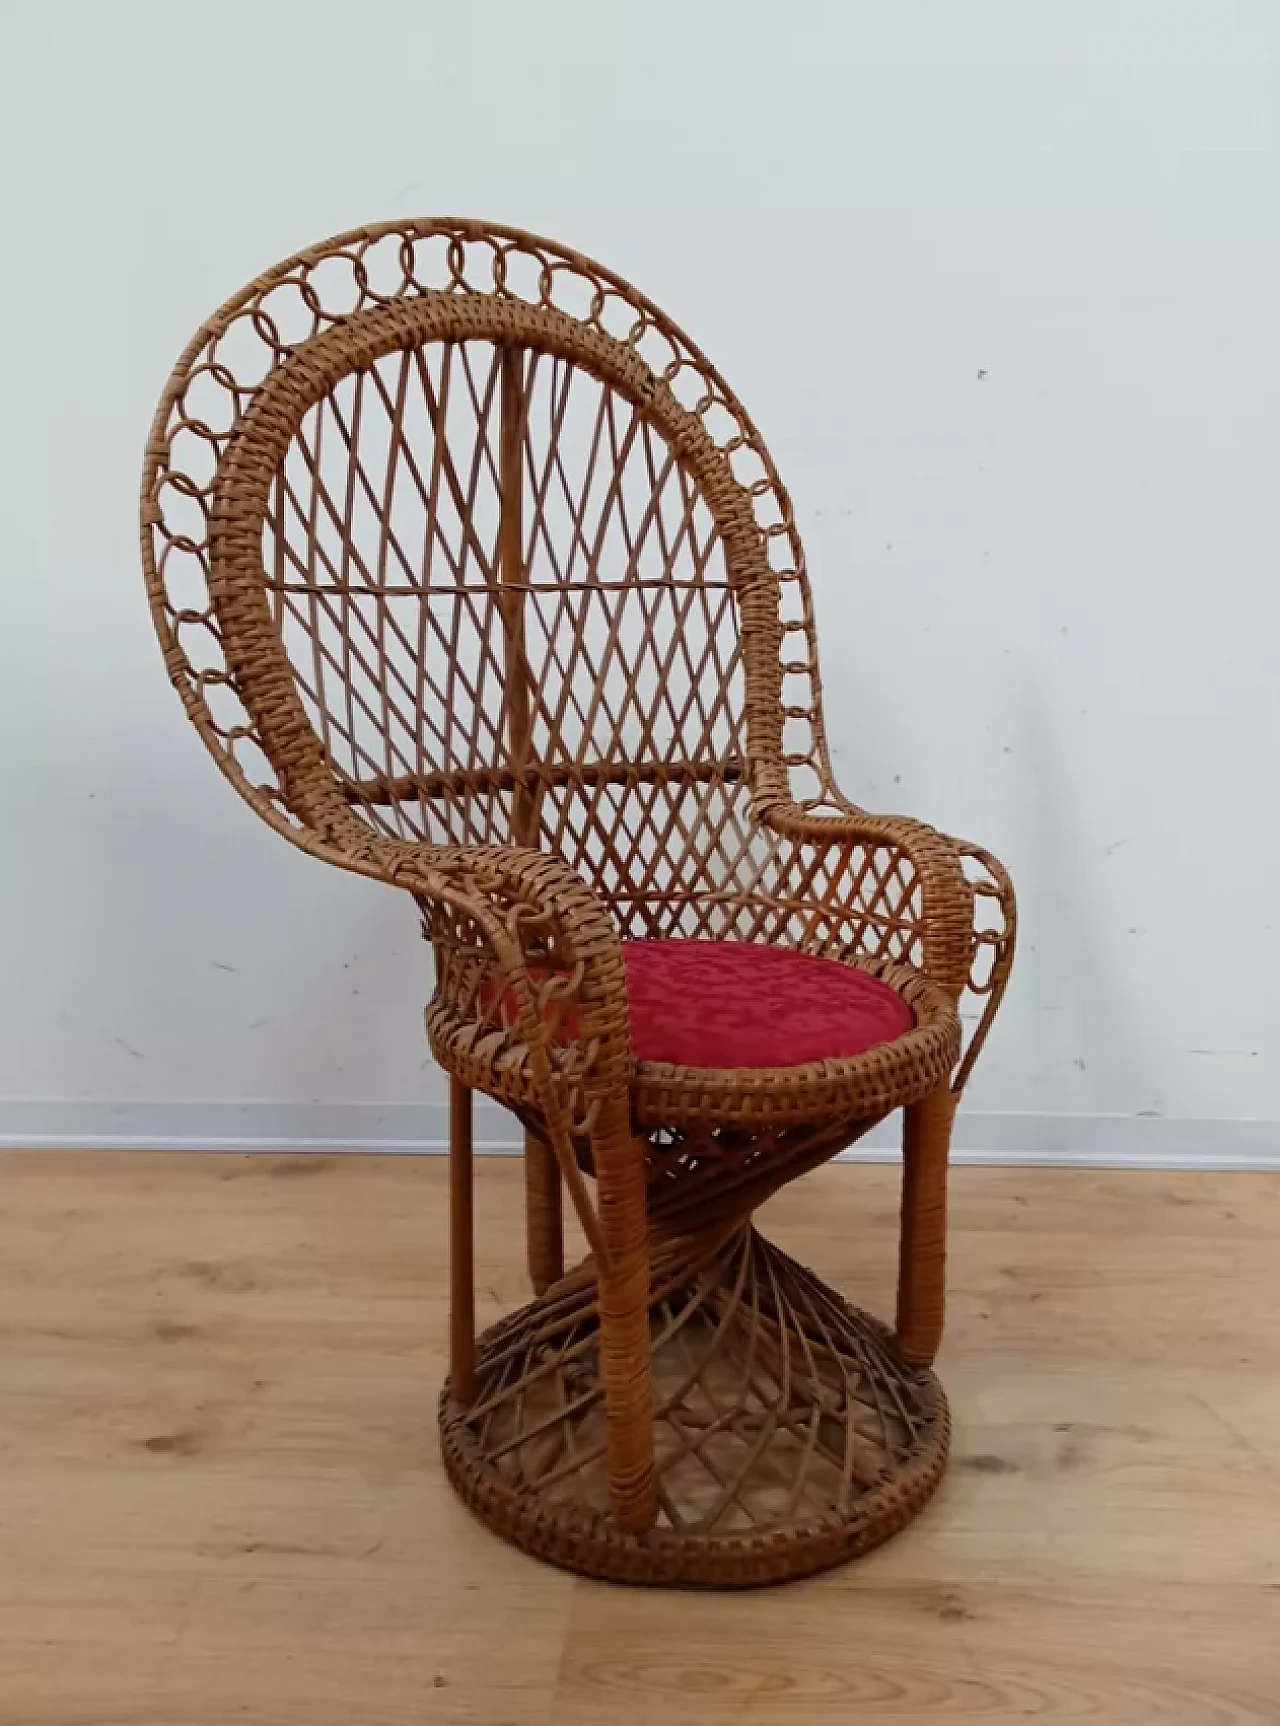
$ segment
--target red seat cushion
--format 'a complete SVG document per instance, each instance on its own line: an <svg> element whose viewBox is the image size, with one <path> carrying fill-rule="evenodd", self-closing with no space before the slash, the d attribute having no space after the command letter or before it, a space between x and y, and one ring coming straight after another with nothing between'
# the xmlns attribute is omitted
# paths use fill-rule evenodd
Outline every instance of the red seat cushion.
<svg viewBox="0 0 1280 1726"><path fill-rule="evenodd" d="M647 940L623 942L634 1056L639 1060L709 1068L786 1067L826 1059L854 1056L900 1036L915 1026L911 1008L891 987L868 974L835 961L765 945L698 940Z"/></svg>

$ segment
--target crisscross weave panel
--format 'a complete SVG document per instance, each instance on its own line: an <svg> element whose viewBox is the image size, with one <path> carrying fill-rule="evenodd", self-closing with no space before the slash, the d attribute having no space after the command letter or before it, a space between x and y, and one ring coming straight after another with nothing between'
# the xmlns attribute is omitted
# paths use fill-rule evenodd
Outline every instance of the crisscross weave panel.
<svg viewBox="0 0 1280 1726"><path fill-rule="evenodd" d="M214 485L211 579L230 666L273 760L284 763L288 801L322 832L348 823L356 809L377 829L405 839L549 844L618 901L676 909L724 889L747 856L747 794L777 770L777 586L746 494L700 424L625 345L555 313L424 296L415 306L370 313L298 348L249 407Z"/></svg>
<svg viewBox="0 0 1280 1726"><path fill-rule="evenodd" d="M263 546L276 625L292 664L300 697L352 802L387 832L452 839L533 838L606 878L623 876L612 850L611 795L624 788L641 829L618 841L645 879L634 932L709 933L711 912L687 898L705 862L719 882L744 871L745 813L739 599L726 587L722 545L685 462L657 432L645 403L657 392L679 404L741 490L773 587L759 614L786 706L784 731L767 752L776 791L817 807L829 794L807 580L789 501L756 428L707 357L650 301L603 266L536 236L463 219L435 218L359 229L309 249L259 277L209 319L185 351L157 411L143 479L143 560L169 670L200 733L235 784L276 827L298 838L305 827L228 643L223 601L211 589L212 525L218 479L257 400L305 348L367 315L441 296L502 316L525 307L570 318L586 339L609 338L633 356L637 388L620 392L560 358L527 355L520 440L518 553L504 527L504 371L492 340L434 344L352 368L298 426L264 519ZM520 782L509 773L510 711L494 695L519 649L513 605L495 630L494 569L509 587L524 583L523 624L533 702ZM665 882L652 860L684 832L689 840ZM709 786L700 802L672 795L673 784ZM422 588L467 590L425 605Z"/></svg>
<svg viewBox="0 0 1280 1726"><path fill-rule="evenodd" d="M613 896L634 900L731 872L746 842L744 769L747 755L739 606L714 518L691 475L636 402L559 356L482 341L435 341L390 354L344 377L307 412L279 468L262 537L271 609L309 719L350 802L389 833L436 842L507 842L519 824L521 794L528 802L523 839L558 849ZM507 524L514 528L515 560L503 556ZM503 496L518 487L516 510Z"/></svg>

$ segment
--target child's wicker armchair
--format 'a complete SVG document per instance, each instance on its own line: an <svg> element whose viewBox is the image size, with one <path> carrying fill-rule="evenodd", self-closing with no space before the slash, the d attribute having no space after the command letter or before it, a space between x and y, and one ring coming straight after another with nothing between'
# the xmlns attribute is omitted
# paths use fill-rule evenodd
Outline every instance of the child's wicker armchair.
<svg viewBox="0 0 1280 1726"><path fill-rule="evenodd" d="M260 277L206 323L183 355L160 404L146 459L141 546L169 675L227 777L268 822L312 854L412 892L437 961L427 1032L453 1083L453 1345L440 1422L449 1475L477 1514L527 1549L589 1573L623 1579L730 1585L793 1577L868 1548L911 1517L941 1477L949 1422L931 1363L942 1326L946 1161L954 1105L1000 1001L1013 953L1013 892L992 857L906 819L868 816L835 790L824 740L808 583L789 501L753 422L709 362L658 309L610 272L547 241L471 222L439 219L364 229L315 247ZM764 1198L904 1108L905 1181L896 1333L857 1311L753 1231L750 1216ZM503 1100L526 1126L532 1303L477 1340L471 1316L470 1090ZM586 1263L564 1275L559 1227L562 1181L592 1248ZM977 995L974 1029L962 1055L958 1003Z"/></svg>

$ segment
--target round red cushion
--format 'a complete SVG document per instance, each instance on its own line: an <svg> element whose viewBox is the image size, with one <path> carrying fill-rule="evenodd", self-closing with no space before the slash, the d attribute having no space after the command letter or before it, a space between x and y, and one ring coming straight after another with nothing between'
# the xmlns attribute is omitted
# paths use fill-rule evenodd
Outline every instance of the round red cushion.
<svg viewBox="0 0 1280 1726"><path fill-rule="evenodd" d="M915 1026L911 1008L892 988L866 973L834 961L767 945L695 940L650 940L623 942L634 1058L706 1068L782 1067L859 1054L904 1034Z"/></svg>

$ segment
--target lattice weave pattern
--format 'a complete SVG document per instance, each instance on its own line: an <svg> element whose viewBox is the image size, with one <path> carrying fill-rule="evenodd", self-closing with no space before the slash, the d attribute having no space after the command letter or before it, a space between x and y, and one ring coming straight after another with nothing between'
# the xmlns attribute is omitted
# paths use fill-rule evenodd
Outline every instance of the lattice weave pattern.
<svg viewBox="0 0 1280 1726"><path fill-rule="evenodd" d="M705 358L657 308L609 271L549 242L476 223L433 221L359 230L303 253L259 278L206 323L189 346L160 405L148 458L143 552L154 565L152 593L171 668L195 718L251 784L280 795L254 721L227 674L216 609L209 605L209 520L214 476L240 417L271 373L311 340L364 312L436 294L556 310L624 343L699 421L748 494L778 585L789 718L807 729L788 734L788 765L812 771L808 800L820 800L830 783L817 699L813 626L800 543L787 497L762 441L741 405ZM457 343L441 352L409 354L348 379L299 432L272 517L282 609L298 618L286 588L310 595L317 567L351 600L354 582L417 596L436 568L448 593L471 577L482 585L493 576L502 377L499 355ZM641 556L647 540L691 581L713 558L705 519L684 478L630 405L589 385L563 362L536 360L528 383L524 456L530 469L529 578L596 585L600 534L612 529ZM367 637L353 667L376 671L377 639L335 595L326 614ZM485 680L502 679L502 666L479 651L469 694L483 734ZM382 690L371 714L355 698L341 742L360 759L359 724L378 720ZM376 573L361 566L357 528L375 516ZM442 769L472 757L468 740L436 739ZM418 758L413 728L395 744L380 744L375 765L385 770L384 747ZM477 629L478 604L463 599L460 632ZM312 548L300 558L289 550L291 523ZM412 432L429 423L433 431L415 462ZM387 505L404 499L405 514L393 526ZM575 467L566 467L563 449L573 443ZM387 467L392 444L403 459Z"/></svg>

